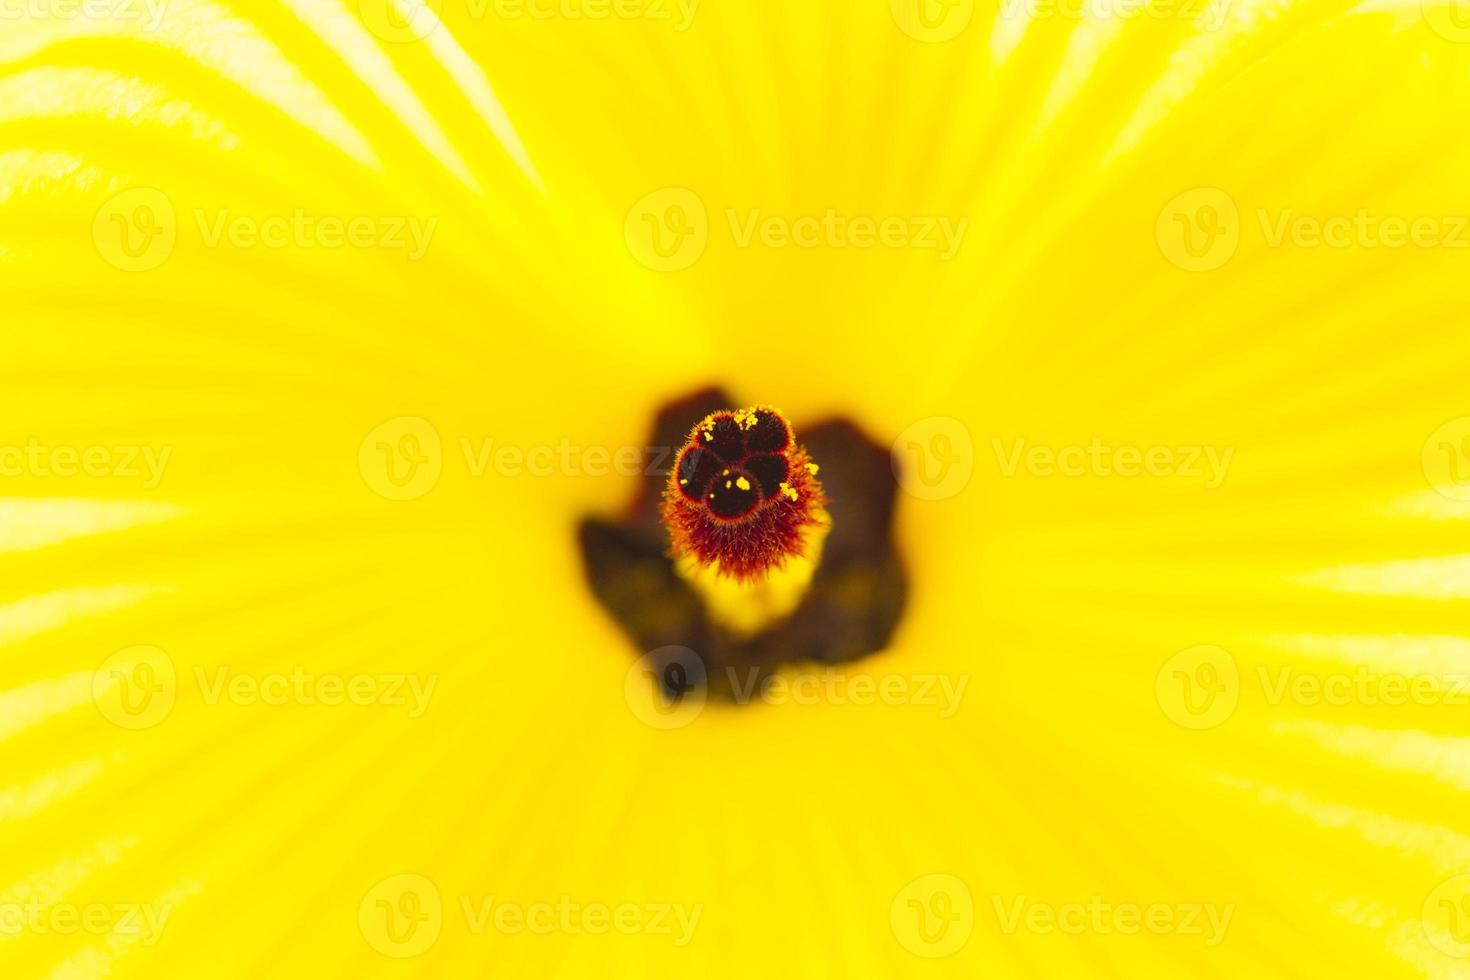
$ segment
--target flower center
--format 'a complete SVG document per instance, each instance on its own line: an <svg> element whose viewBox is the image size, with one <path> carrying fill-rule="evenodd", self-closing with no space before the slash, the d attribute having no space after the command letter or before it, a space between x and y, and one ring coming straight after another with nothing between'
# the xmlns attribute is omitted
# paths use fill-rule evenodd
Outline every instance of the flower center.
<svg viewBox="0 0 1470 980"><path fill-rule="evenodd" d="M888 450L842 419L803 429L801 439L779 411L765 407L731 411L729 397L708 389L666 407L655 419L644 477L629 511L620 521L589 516L580 523L579 539L591 589L636 645L635 656L666 647L685 647L698 653L711 695L730 697L788 663L847 663L881 650L891 638L905 604L906 578L893 544L891 523L897 487Z"/></svg>
<svg viewBox="0 0 1470 980"><path fill-rule="evenodd" d="M790 560L808 554L812 528L826 522L825 497L817 477L819 467L796 442L789 423L776 409L758 408L710 413L692 429L678 455L663 496L662 519L671 536L674 558L690 556L699 564L744 583L755 583Z"/></svg>

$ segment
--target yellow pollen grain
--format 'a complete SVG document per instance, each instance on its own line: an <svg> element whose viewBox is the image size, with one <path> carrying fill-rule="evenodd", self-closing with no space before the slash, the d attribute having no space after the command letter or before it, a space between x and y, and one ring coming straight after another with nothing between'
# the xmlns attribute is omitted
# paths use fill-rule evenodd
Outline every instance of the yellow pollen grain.
<svg viewBox="0 0 1470 980"><path fill-rule="evenodd" d="M742 490L747 491L751 490L751 485L747 479L743 477L739 477L735 482L738 487Z"/></svg>
<svg viewBox="0 0 1470 980"><path fill-rule="evenodd" d="M726 488L730 488L732 486L732 482L727 480L725 484Z"/></svg>
<svg viewBox="0 0 1470 980"><path fill-rule="evenodd" d="M784 482L780 484L780 492L791 500L796 502L798 499L798 492L787 483Z"/></svg>
<svg viewBox="0 0 1470 980"><path fill-rule="evenodd" d="M814 463L807 463L806 468L811 475L816 475L819 471L820 467Z"/></svg>

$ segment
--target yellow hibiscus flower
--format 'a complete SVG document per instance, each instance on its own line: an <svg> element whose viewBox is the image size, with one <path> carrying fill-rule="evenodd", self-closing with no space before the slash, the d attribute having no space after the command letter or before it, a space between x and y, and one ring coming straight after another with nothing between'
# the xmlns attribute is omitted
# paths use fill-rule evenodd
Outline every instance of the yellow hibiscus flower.
<svg viewBox="0 0 1470 980"><path fill-rule="evenodd" d="M1315 3L1254 0L873 0L784 5L718 0L97 0L13 0L0 9L0 276L6 293L0 439L0 971L6 977L916 976L1470 976L1470 841L1453 815L1468 781L1470 410L1463 382L1468 143L1456 114L1470 92L1470 22L1451 0ZM844 424L895 462L866 483L817 450L836 536L870 494L889 493L900 584L849 599L837 630L884 596L900 610L880 641L827 659L776 642L756 685L656 685L670 654L646 647L589 575L586 521L617 527L652 471L644 451L661 410L716 385L739 407L779 405L801 436ZM761 636L820 581L829 548L772 608L736 594L731 615Z"/></svg>

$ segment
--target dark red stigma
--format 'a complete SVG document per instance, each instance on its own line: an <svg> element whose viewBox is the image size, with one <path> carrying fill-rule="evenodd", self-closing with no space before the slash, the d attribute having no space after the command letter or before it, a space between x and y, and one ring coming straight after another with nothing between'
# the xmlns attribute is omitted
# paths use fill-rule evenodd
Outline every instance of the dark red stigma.
<svg viewBox="0 0 1470 980"><path fill-rule="evenodd" d="M816 476L818 469L798 443L787 420L775 409L759 407L711 414L695 426L678 455L665 490L662 508L663 521L671 536L675 558L691 554L703 565L715 565L720 573L744 580L759 578L803 551L806 528L821 522L826 499Z"/></svg>

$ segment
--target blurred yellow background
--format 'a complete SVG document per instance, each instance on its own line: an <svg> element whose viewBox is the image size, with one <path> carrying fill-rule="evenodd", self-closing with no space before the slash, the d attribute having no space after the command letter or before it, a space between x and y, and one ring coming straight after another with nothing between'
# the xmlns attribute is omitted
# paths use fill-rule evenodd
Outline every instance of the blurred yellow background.
<svg viewBox="0 0 1470 980"><path fill-rule="evenodd" d="M1470 405L1466 391L1470 12L1452 3L1205 0L433 0L12 0L0 12L0 975L7 977L1453 977L1470 975L1470 639ZM845 415L894 448L903 484L896 525L912 592L890 650L736 705L710 702L670 720L634 676L639 656L584 585L575 523L625 507L636 481L620 466L660 405L710 383L784 410L798 425Z"/></svg>

